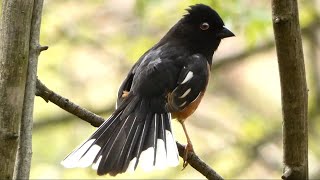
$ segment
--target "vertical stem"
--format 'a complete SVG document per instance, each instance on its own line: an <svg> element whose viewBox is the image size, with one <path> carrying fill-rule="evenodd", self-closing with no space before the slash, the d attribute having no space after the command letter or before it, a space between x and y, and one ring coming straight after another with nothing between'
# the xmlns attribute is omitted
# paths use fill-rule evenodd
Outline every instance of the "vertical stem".
<svg viewBox="0 0 320 180"><path fill-rule="evenodd" d="M27 75L27 79L26 83L24 100L22 116L20 130L20 135L18 152L17 156L18 156L15 169L15 179L28 179L29 177L31 164L32 152L32 136L33 118L34 100L36 87L37 75L37 70L38 58L40 51L39 39L40 33L41 16L42 14L43 0L34 0L34 4L31 25L30 39L29 50L29 59Z"/></svg>
<svg viewBox="0 0 320 180"><path fill-rule="evenodd" d="M2 0L2 9L0 35L0 144L1 142L0 151L0 179L13 179L13 176L17 150L18 145L19 131L22 114L23 104L25 89L29 51L30 29L33 6L33 0Z"/></svg>
<svg viewBox="0 0 320 180"><path fill-rule="evenodd" d="M285 164L283 179L300 179L298 180L308 179L308 125L307 119L308 97L303 54L299 21L297 0L272 0L272 6L273 24L278 60L280 77L282 100L283 122L283 130L284 166Z"/></svg>

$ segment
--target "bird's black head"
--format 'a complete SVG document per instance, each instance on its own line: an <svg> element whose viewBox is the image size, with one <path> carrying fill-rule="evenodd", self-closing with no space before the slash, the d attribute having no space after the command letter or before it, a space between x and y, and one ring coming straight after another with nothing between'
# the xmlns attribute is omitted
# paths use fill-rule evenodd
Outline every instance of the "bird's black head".
<svg viewBox="0 0 320 180"><path fill-rule="evenodd" d="M210 7L206 5L200 4L196 4L187 9L188 13L170 30L168 34L171 38L174 37L175 39L182 40L185 44L190 44L191 48L193 48L197 50L206 51L205 55L209 50L211 55L218 47L220 43L221 39L233 36L235 35L231 31L224 27L224 23L220 16L219 16L217 12Z"/></svg>

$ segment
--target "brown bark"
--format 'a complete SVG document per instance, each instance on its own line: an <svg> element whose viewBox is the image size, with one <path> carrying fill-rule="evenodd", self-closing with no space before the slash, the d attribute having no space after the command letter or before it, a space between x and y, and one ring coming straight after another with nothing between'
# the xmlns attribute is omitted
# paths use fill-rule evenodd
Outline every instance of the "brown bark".
<svg viewBox="0 0 320 180"><path fill-rule="evenodd" d="M0 140L1 144L0 149L0 177L3 179L12 179L13 175L19 136L19 129L22 113L28 61L29 51L29 43L31 19L33 7L33 0L2 0L2 7L1 23L0 34L0 113Z"/></svg>
<svg viewBox="0 0 320 180"><path fill-rule="evenodd" d="M296 0L272 0L272 7L273 23L276 45L280 75L282 99L283 123L283 133L284 173L282 177L284 179L300 179L298 180L308 179L308 133L307 118L308 96L305 72L304 60L302 47L300 26L298 17L298 6Z"/></svg>

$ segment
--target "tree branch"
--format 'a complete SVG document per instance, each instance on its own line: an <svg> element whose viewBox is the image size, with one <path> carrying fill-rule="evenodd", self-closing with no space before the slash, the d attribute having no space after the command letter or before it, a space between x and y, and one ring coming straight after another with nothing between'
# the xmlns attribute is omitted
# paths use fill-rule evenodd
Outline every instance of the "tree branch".
<svg viewBox="0 0 320 180"><path fill-rule="evenodd" d="M54 116L50 116L46 117L43 119L38 119L38 121L33 124L33 130L36 131L44 127L51 126L49 125L54 125L68 123L72 121L75 121L74 115L69 113L62 113ZM114 106L109 106L104 109L88 109L88 111L95 112L95 114L99 115L102 114L110 114L113 112L114 108Z"/></svg>
<svg viewBox="0 0 320 180"><path fill-rule="evenodd" d="M47 102L51 101L53 103L72 114L89 123L93 126L95 127L99 127L105 120L105 119L81 107L77 105L65 98L57 94L49 89L42 83L38 80L37 81L37 88L36 95L41 97ZM208 179L211 180L223 180L223 178L204 162L194 153L189 153L188 159L187 160L190 165ZM183 159L184 146L177 142L177 145L180 157L182 157Z"/></svg>
<svg viewBox="0 0 320 180"><path fill-rule="evenodd" d="M33 11L31 23L30 37L29 50L29 55L28 64L27 77L25 91L22 114L20 130L19 146L17 156L17 161L15 167L15 175L14 179L28 179L29 177L31 164L32 152L32 135L33 117L34 101L36 86L38 57L40 53L41 48L39 44L40 29L43 0L35 0L33 6Z"/></svg>
<svg viewBox="0 0 320 180"><path fill-rule="evenodd" d="M40 96L41 97L47 102L51 101L52 102L61 108L72 114L89 123L93 126L95 127L99 127L104 121L105 120L101 117L77 105L65 98L55 93L46 87L41 81L37 80L36 92L36 96Z"/></svg>
<svg viewBox="0 0 320 180"><path fill-rule="evenodd" d="M283 127L284 167L284 173L282 177L284 179L293 180L291 179L308 180L308 124L307 120L308 102L308 96L305 72L304 60L303 53L300 28L298 16L298 9L297 0L272 0L272 9L273 25L275 37L278 60L280 77L282 100L283 122Z"/></svg>

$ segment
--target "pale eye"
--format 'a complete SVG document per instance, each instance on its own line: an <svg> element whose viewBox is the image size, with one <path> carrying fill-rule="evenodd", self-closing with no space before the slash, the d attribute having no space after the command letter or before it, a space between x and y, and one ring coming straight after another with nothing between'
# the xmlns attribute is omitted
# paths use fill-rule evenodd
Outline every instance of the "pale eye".
<svg viewBox="0 0 320 180"><path fill-rule="evenodd" d="M208 30L210 26L207 22L204 22L200 24L200 29L203 30Z"/></svg>

